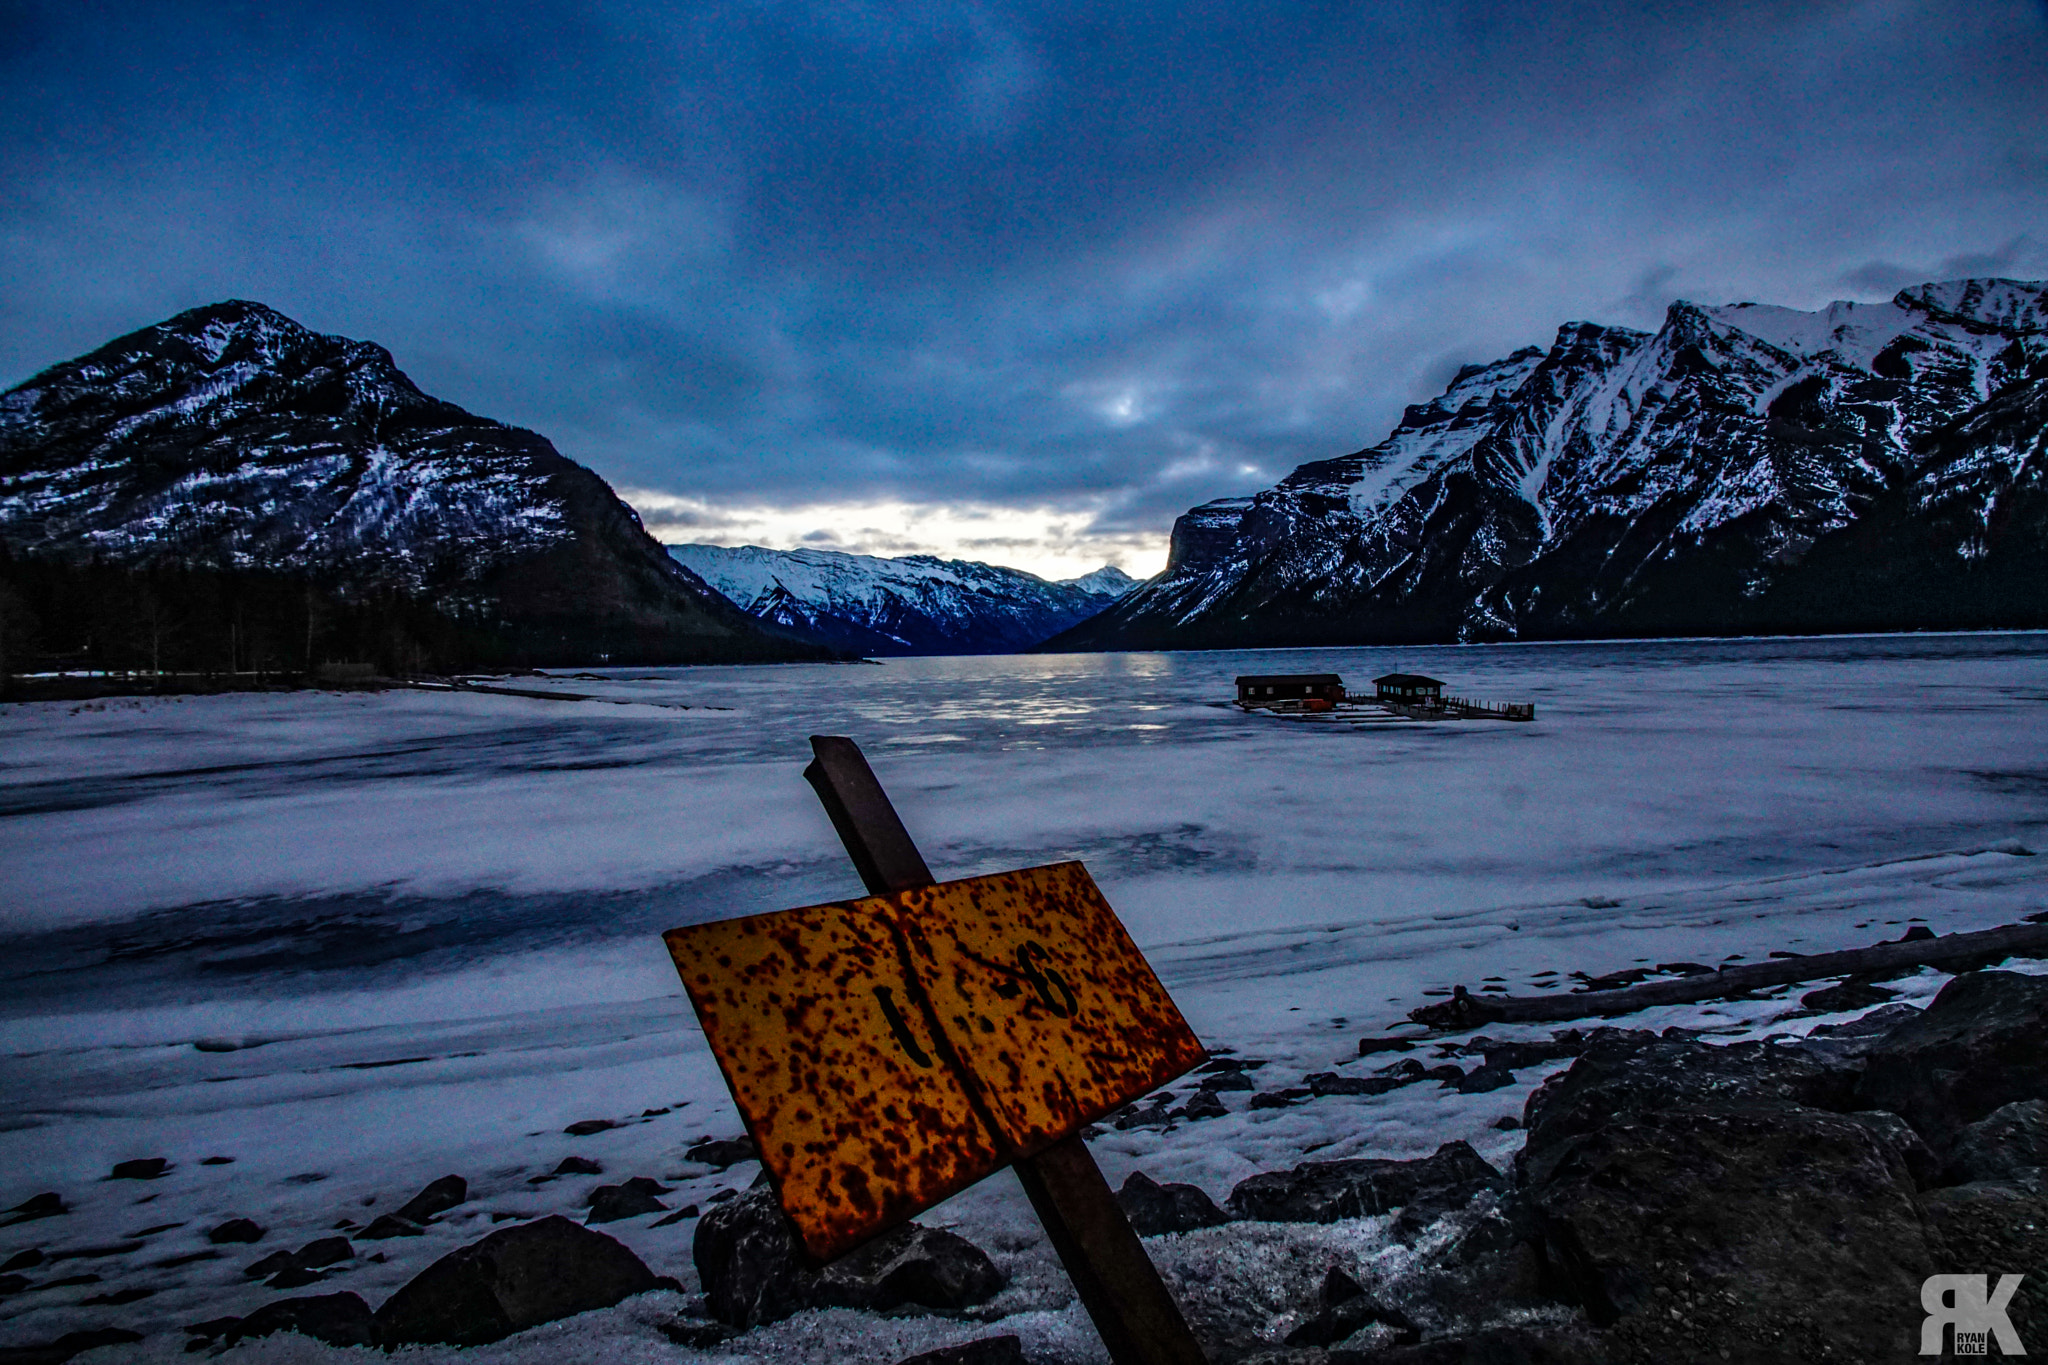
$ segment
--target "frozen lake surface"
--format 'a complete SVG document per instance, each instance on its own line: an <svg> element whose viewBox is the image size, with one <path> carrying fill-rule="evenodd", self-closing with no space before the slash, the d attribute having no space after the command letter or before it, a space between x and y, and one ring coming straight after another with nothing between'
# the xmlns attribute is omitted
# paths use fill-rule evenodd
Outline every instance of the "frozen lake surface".
<svg viewBox="0 0 2048 1365"><path fill-rule="evenodd" d="M451 1170L471 1180L472 1202L443 1223L330 1280L373 1302L499 1213L575 1212L593 1179L528 1184L571 1151L675 1185L674 1207L751 1180L752 1164L717 1173L681 1160L690 1140L739 1130L657 935L668 926L858 895L860 886L801 773L814 732L857 739L942 878L1078 857L1086 862L1205 1042L1264 1059L1266 1089L1355 1058L1355 1041L1458 982L1529 992L1567 972L1860 946L1920 919L1940 933L2009 923L2047 904L2048 735L2048 635L2011 635L892 660L886 665L634 671L518 683L599 697L579 702L417 692L263 695L4 706L0 718L0 1208L58 1189L74 1213L0 1230L0 1253L105 1246L152 1225L143 1247L91 1260L102 1281L0 1299L0 1345L113 1322L153 1334L107 1358L182 1358L177 1324L251 1309L273 1293L240 1277L241 1261L374 1215ZM1094 1145L1114 1184L1132 1170L1199 1183L1220 1199L1242 1176L1317 1156L1420 1155L1455 1137L1505 1161L1518 1137L1492 1129L1547 1073L1530 1070L1513 1089L1469 1097L1422 1087L1253 1112L1171 1130L1112 1133ZM1396 668L1444 678L1460 696L1537 703L1537 723L1353 724L1243 715L1227 704L1236 673L1338 670L1354 689ZM1006 1176L934 1212L994 1253L1014 1280L996 1307L1038 1352L1089 1359L1095 1347ZM1280 1305L1303 1244L1367 1268L1389 1252L1373 1221L1280 1233L1222 1229L1154 1244L1170 1272ZM830 1312L747 1335L707 1358L891 1359L985 1329ZM689 1359L648 1324L680 1301L660 1294L461 1358ZM646 1217L605 1227L691 1287L688 1222L654 1230ZM252 1254L165 1268L228 1216L252 1216L274 1231ZM1753 1034L1787 1006L1753 1001L1642 1017ZM234 1358L321 1360L340 1353L301 1340L239 1346ZM153 1155L175 1168L150 1185L100 1181L115 1161ZM155 1291L116 1309L85 1302L115 1281ZM634 1122L582 1140L560 1130L593 1116Z"/></svg>

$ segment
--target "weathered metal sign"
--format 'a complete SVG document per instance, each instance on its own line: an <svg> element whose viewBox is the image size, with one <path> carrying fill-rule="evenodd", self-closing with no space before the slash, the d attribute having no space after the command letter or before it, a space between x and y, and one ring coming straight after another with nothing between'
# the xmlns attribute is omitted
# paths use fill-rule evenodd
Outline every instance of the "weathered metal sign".
<svg viewBox="0 0 2048 1365"><path fill-rule="evenodd" d="M1016 1160L1036 1153L1186 1071L1206 1054L1080 862L1069 862L670 931L665 937L709 1042L790 1217L812 1255L827 1260Z"/></svg>

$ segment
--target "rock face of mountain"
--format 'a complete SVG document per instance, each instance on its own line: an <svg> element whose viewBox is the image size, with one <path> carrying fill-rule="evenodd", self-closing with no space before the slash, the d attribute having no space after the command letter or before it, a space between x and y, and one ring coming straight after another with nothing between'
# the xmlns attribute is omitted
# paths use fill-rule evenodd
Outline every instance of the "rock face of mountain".
<svg viewBox="0 0 2048 1365"><path fill-rule="evenodd" d="M1387 440L1354 455L1303 465L1269 491L1195 507L1176 523L1169 569L1110 608L1050 642L1050 649L1211 647L2048 625L2048 285L1996 279L1918 285L1881 304L1837 303L1817 313L1753 304L1711 307L1675 302L1656 334L1579 322L1561 327L1552 346L1465 368L1438 400L1409 408Z"/></svg>
<svg viewBox="0 0 2048 1365"><path fill-rule="evenodd" d="M1016 569L922 555L885 558L819 550L774 551L756 547L727 548L703 545L671 545L668 551L703 579L763 621L838 650L874 655L1010 653L1031 647L1102 610L1137 584L1111 565L1080 578L1053 582Z"/></svg>
<svg viewBox="0 0 2048 1365"><path fill-rule="evenodd" d="M15 563L207 573L215 583L253 575L302 581L341 604L380 600L434 613L467 643L503 661L538 663L682 663L819 657L820 650L763 628L671 559L599 476L562 456L540 435L489 421L421 393L379 345L316 334L261 304L233 301L187 312L48 370L0 396L0 544ZM45 635L65 623L42 621Z"/></svg>

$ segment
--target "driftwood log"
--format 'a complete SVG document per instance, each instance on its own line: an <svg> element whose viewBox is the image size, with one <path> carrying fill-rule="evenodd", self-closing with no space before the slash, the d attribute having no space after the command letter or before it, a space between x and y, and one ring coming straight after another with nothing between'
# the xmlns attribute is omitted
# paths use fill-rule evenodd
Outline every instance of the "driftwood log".
<svg viewBox="0 0 2048 1365"><path fill-rule="evenodd" d="M1627 1014L1652 1007L1734 997L1759 989L1826 978L1925 966L1954 970L1982 967L2014 955L2048 955L2048 923L2028 923L1981 931L1879 944L1861 949L1782 958L1623 988L1530 997L1491 997L1475 995L1458 985L1451 1000L1414 1009L1409 1018L1437 1029L1463 1030L1491 1023L1553 1022Z"/></svg>

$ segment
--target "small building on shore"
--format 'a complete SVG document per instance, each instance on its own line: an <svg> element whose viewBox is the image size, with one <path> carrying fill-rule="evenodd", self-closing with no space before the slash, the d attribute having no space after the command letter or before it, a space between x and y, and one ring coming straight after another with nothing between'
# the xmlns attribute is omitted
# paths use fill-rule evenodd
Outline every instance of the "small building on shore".
<svg viewBox="0 0 2048 1365"><path fill-rule="evenodd" d="M1377 701L1406 705L1442 705L1444 682L1426 676L1401 673L1392 673L1374 679Z"/></svg>
<svg viewBox="0 0 2048 1365"><path fill-rule="evenodd" d="M1317 702L1333 705L1346 699L1341 676L1333 673L1294 675L1241 675L1236 678L1238 704L1242 706L1268 706L1278 703L1302 703Z"/></svg>

